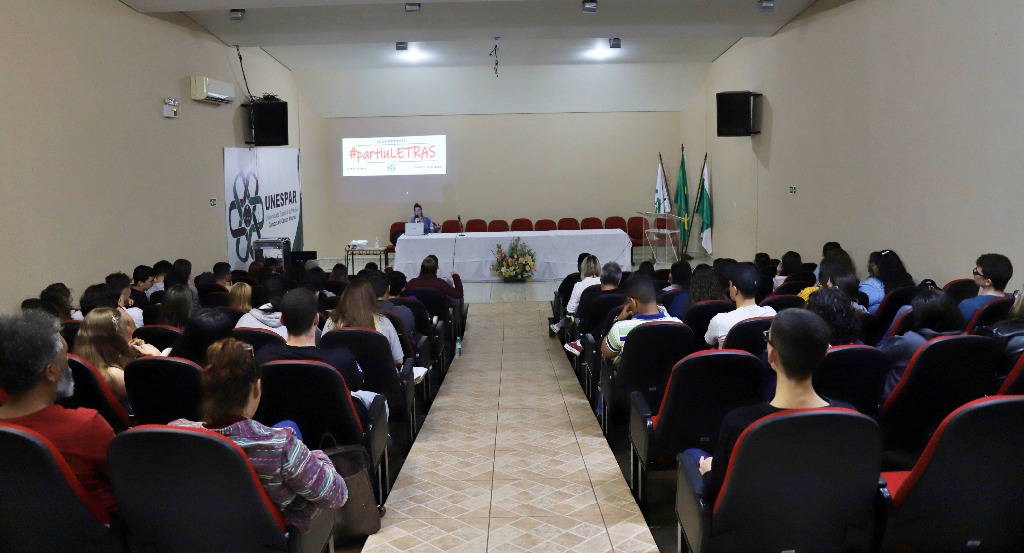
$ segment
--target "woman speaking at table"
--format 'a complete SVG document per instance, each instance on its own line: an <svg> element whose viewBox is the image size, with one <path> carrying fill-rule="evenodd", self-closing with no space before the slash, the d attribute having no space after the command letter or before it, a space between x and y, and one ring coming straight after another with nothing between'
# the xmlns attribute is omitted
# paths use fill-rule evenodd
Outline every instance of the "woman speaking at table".
<svg viewBox="0 0 1024 553"><path fill-rule="evenodd" d="M424 227L424 235L433 232L433 226L429 217L423 215L422 208L419 203L414 203L413 216L409 222L412 223L422 223Z"/></svg>

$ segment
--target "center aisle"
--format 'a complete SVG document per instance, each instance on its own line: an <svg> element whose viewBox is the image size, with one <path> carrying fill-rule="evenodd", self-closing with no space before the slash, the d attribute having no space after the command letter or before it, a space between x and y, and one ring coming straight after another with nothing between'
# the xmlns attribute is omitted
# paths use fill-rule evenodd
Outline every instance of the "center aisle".
<svg viewBox="0 0 1024 553"><path fill-rule="evenodd" d="M472 303L463 356L455 359L390 495L381 530L366 541L362 552L453 551L467 553L502 552L655 552L659 551L558 342L547 337L547 318L551 311L547 302Z"/></svg>

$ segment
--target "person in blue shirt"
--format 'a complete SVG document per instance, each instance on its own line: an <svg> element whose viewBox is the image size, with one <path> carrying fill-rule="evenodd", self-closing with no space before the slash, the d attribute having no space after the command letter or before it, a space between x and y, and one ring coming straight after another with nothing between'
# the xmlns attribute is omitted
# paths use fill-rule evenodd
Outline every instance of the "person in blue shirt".
<svg viewBox="0 0 1024 553"><path fill-rule="evenodd" d="M960 302L958 306L963 316L965 321L970 321L976 311L989 301L1006 295L1004 291L1013 274L1012 262L1005 256L1000 254L988 253L980 256L976 261L976 266L973 272L974 282L979 286L979 292L976 297L966 299Z"/></svg>
<svg viewBox="0 0 1024 553"><path fill-rule="evenodd" d="M868 309L869 313L876 313L881 302L885 295L895 289L914 285L913 277L908 273L901 259L893 250L887 249L871 253L868 262L868 268L869 278L860 282L859 291L866 294L869 302Z"/></svg>
<svg viewBox="0 0 1024 553"><path fill-rule="evenodd" d="M424 234L428 234L432 232L433 228L430 218L423 215L422 208L419 203L414 203L413 216L409 222L412 223L422 222L424 226Z"/></svg>

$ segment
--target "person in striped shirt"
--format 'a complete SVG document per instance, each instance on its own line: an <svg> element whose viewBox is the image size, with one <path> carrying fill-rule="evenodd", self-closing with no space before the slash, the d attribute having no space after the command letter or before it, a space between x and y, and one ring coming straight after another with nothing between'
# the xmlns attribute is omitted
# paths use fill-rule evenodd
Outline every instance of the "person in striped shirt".
<svg viewBox="0 0 1024 553"><path fill-rule="evenodd" d="M615 317L615 321L602 344L602 353L605 357L615 360L620 354L630 331L641 324L652 321L670 321L681 323L678 319L669 315L663 306L658 305L655 287L649 278L641 274L635 274L628 279L625 289L625 301L621 313Z"/></svg>
<svg viewBox="0 0 1024 553"><path fill-rule="evenodd" d="M246 453L269 497L281 510L287 523L304 532L308 530L312 519L323 509L335 509L345 505L349 492L342 476L337 473L331 460L320 450L310 451L292 427L268 427L251 419L260 402L261 385L251 346L231 337L212 344L207 353L208 364L203 370L202 381L206 399L203 405L203 422L178 419L170 424L176 426L205 428L226 436L240 446Z"/></svg>

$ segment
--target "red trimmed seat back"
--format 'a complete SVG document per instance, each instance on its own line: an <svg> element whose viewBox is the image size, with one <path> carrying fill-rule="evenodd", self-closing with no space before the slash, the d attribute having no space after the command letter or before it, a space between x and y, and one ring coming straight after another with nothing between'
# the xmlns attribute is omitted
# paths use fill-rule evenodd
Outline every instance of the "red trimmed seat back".
<svg viewBox="0 0 1024 553"><path fill-rule="evenodd" d="M156 551L226 551L277 552L289 550L289 541L284 519L278 507L271 501L243 449L230 439L205 429L146 425L117 436L109 447L108 461L122 519L131 542L145 545Z"/></svg>
<svg viewBox="0 0 1024 553"><path fill-rule="evenodd" d="M286 343L285 338L273 331L263 328L241 327L236 327L232 333L235 338L251 345L254 351L257 351L264 346L269 344L278 345L282 345Z"/></svg>
<svg viewBox="0 0 1024 553"><path fill-rule="evenodd" d="M797 295L799 292L808 287L813 286L813 283L797 280L799 281L795 281L785 282L777 287L772 293L771 295Z"/></svg>
<svg viewBox="0 0 1024 553"><path fill-rule="evenodd" d="M464 228L465 232L487 232L487 222L482 219L474 218L467 221Z"/></svg>
<svg viewBox="0 0 1024 553"><path fill-rule="evenodd" d="M575 218L571 217L565 217L559 219L557 223L557 230L580 230L580 225L579 221Z"/></svg>
<svg viewBox="0 0 1024 553"><path fill-rule="evenodd" d="M879 416L879 422L884 431L887 449L920 450L935 427L954 409L971 401L996 391L996 374L1005 367L1003 352L998 343L987 337L963 335L934 338L918 349L905 370L901 379L883 404Z"/></svg>
<svg viewBox="0 0 1024 553"><path fill-rule="evenodd" d="M735 444L722 487L715 505L706 551L866 551L871 540L881 452L880 434L875 421L864 415L848 409L826 408L786 411L764 417L747 427Z"/></svg>
<svg viewBox="0 0 1024 553"><path fill-rule="evenodd" d="M398 239L405 231L405 221L396 221L391 224L389 228L389 240L392 246L393 246L397 243Z"/></svg>
<svg viewBox="0 0 1024 553"><path fill-rule="evenodd" d="M83 487L63 456L46 437L30 429L0 422L0 513L0 533L5 551L54 551L115 552L114 542L108 530L103 525L111 521L99 504Z"/></svg>
<svg viewBox="0 0 1024 553"><path fill-rule="evenodd" d="M534 229L533 223L530 219L526 218L515 218L511 223L511 231L533 231Z"/></svg>
<svg viewBox="0 0 1024 553"><path fill-rule="evenodd" d="M907 287L897 288L885 294L875 314L883 328L887 329L891 324L895 318L900 308L905 305L910 305L913 299L922 289L914 285Z"/></svg>
<svg viewBox="0 0 1024 553"><path fill-rule="evenodd" d="M165 424L180 418L192 420L200 420L203 395L201 380L202 367L188 359L173 357L142 357L128 363L124 369L126 386L137 424Z"/></svg>
<svg viewBox="0 0 1024 553"><path fill-rule="evenodd" d="M174 346L182 334L182 330L178 327L166 325L147 325L137 328L134 332L132 337L141 339L159 349L163 350Z"/></svg>
<svg viewBox="0 0 1024 553"><path fill-rule="evenodd" d="M509 223L504 220L490 220L487 225L487 232L506 232L510 230Z"/></svg>
<svg viewBox="0 0 1024 553"><path fill-rule="evenodd" d="M965 332L970 333L975 331L978 327L985 326L989 326L1007 317L1014 302L1014 298L1005 297L1001 298L995 298L983 304L966 324L965 328Z"/></svg>
<svg viewBox="0 0 1024 553"><path fill-rule="evenodd" d="M638 325L629 332L625 339L621 353L615 367L613 379L606 380L609 386L601 391L607 399L618 399L627 398L632 391L639 391L652 403L656 403L658 398L662 396L673 366L679 361L694 351L694 336L692 330L684 324L667 321L653 321ZM606 383L604 366L602 368L602 384Z"/></svg>
<svg viewBox="0 0 1024 553"><path fill-rule="evenodd" d="M955 279L945 284L942 289L954 302L958 304L964 300L978 296L979 288L973 279L964 278L962 279Z"/></svg>
<svg viewBox="0 0 1024 553"><path fill-rule="evenodd" d="M683 322L693 330L696 342L699 347L706 347L704 340L711 319L717 314L732 311L736 307L731 301L721 300L707 300L698 302L689 307L684 317Z"/></svg>
<svg viewBox="0 0 1024 553"><path fill-rule="evenodd" d="M803 282L807 283L807 286L812 286L817 280L812 271L806 271L800 270L792 273L785 278L784 283L795 282Z"/></svg>
<svg viewBox="0 0 1024 553"><path fill-rule="evenodd" d="M767 344L764 338L764 332L770 328L774 316L764 316L743 320L733 326L729 331L722 347L729 349L739 349L758 356L766 349Z"/></svg>
<svg viewBox="0 0 1024 553"><path fill-rule="evenodd" d="M325 349L344 348L349 350L356 359L363 371L365 377L363 385L363 389L386 395L391 412L407 407L404 392L404 385L395 367L387 337L371 328L346 327L339 329L335 329L323 334L321 338L321 347Z"/></svg>
<svg viewBox="0 0 1024 553"><path fill-rule="evenodd" d="M758 305L772 307L777 313L782 310L792 308L802 308L806 302L802 298L795 294L773 294L762 300ZM770 282L770 278L767 280Z"/></svg>
<svg viewBox="0 0 1024 553"><path fill-rule="evenodd" d="M814 388L819 395L851 404L860 412L873 417L877 414L885 379L889 372L889 362L884 353L873 347L865 345L843 345L830 348L821 364L813 375Z"/></svg>
<svg viewBox="0 0 1024 553"><path fill-rule="evenodd" d="M557 224L554 220L550 219L541 219L537 220L534 226L534 230L539 231L548 231L557 230Z"/></svg>
<svg viewBox="0 0 1024 553"><path fill-rule="evenodd" d="M617 229L627 232L627 224L626 220L622 217L618 216L610 216L605 219L604 224L604 229Z"/></svg>
<svg viewBox="0 0 1024 553"><path fill-rule="evenodd" d="M664 454L672 456L687 448L696 447L709 452L715 449L722 420L727 413L735 408L759 403L762 398L762 367L759 359L746 351L725 349L696 352L680 360L673 368L654 421L654 439L657 446L652 455Z"/></svg>
<svg viewBox="0 0 1024 553"><path fill-rule="evenodd" d="M232 325L237 324L238 320L248 312L232 307L224 306L215 308L215 309L227 315L232 321Z"/></svg>
<svg viewBox="0 0 1024 553"><path fill-rule="evenodd" d="M639 216L632 216L627 220L626 227L626 231L634 246L643 246L645 231L650 228L649 222L645 217Z"/></svg>
<svg viewBox="0 0 1024 553"><path fill-rule="evenodd" d="M1020 507L1024 492L1024 415L1024 396L995 396L976 400L960 407L947 416L935 432L923 454L910 473L885 473L895 508L895 517L886 529L886 551L962 551L975 549L989 551L1021 551L1024 546L1024 510Z"/></svg>
<svg viewBox="0 0 1024 553"><path fill-rule="evenodd" d="M597 217L584 217L580 222L580 228L584 230L591 230L602 229L604 228L601 219Z"/></svg>
<svg viewBox="0 0 1024 553"><path fill-rule="evenodd" d="M1003 395L1018 394L1024 394L1024 355L1021 355L1011 369L1009 373L1005 378L999 388L998 393Z"/></svg>
<svg viewBox="0 0 1024 553"><path fill-rule="evenodd" d="M74 380L74 394L70 397L61 399L56 402L67 409L86 408L95 409L102 416L115 432L121 432L131 426L131 421L128 413L106 384L98 370L90 363L83 358L73 354L68 354L68 360Z"/></svg>

